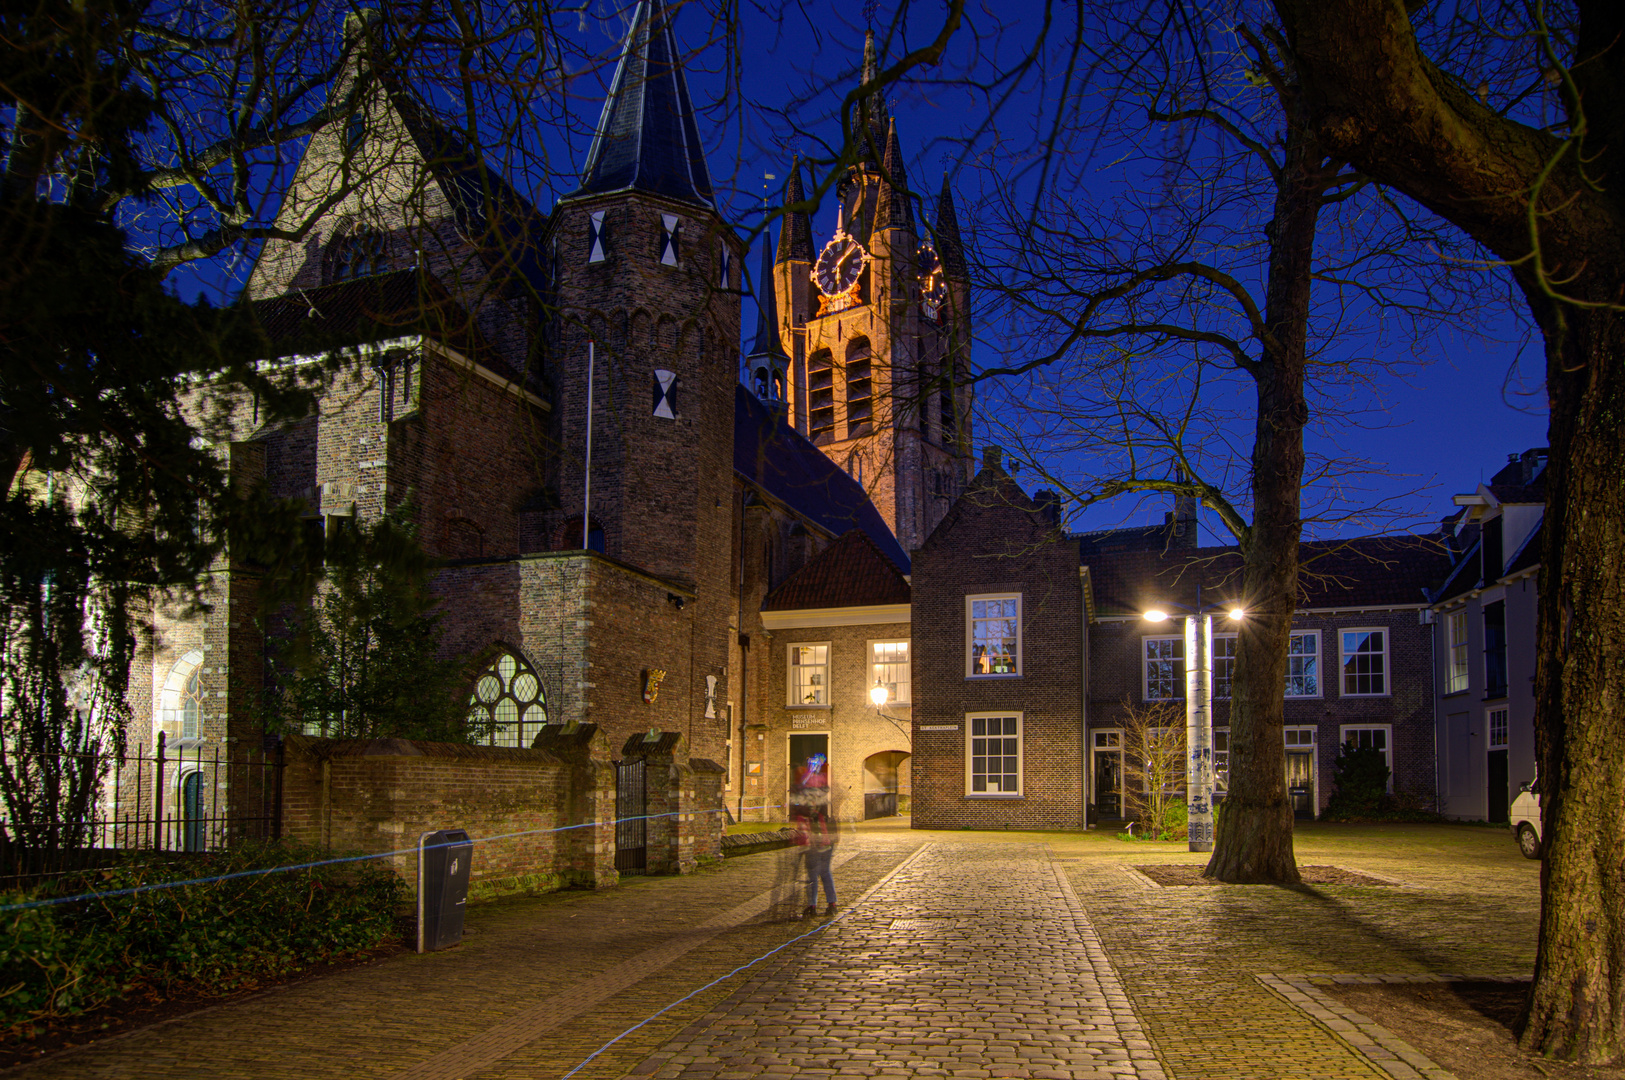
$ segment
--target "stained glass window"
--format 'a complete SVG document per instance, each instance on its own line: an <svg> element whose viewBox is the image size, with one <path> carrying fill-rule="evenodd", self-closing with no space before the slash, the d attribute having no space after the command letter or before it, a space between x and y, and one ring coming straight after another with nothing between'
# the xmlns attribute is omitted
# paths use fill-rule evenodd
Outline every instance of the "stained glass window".
<svg viewBox="0 0 1625 1080"><path fill-rule="evenodd" d="M528 748L547 719L544 690L535 670L521 657L505 651L477 678L470 702L469 724L479 733L480 740L491 745Z"/></svg>

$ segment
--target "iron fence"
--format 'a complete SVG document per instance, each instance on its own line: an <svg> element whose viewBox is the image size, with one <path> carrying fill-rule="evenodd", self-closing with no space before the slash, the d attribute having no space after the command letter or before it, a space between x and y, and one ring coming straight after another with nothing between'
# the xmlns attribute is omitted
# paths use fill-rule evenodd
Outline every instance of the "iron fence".
<svg viewBox="0 0 1625 1080"><path fill-rule="evenodd" d="M181 855L220 849L243 841L280 839L283 756L281 741L269 739L246 750L187 738L171 744L161 732L155 746L134 748L122 754L60 756L38 771L59 774L75 771L99 779L94 795L79 813L65 814L35 805L15 806L0 800L0 883L14 885L108 865L132 849Z"/></svg>

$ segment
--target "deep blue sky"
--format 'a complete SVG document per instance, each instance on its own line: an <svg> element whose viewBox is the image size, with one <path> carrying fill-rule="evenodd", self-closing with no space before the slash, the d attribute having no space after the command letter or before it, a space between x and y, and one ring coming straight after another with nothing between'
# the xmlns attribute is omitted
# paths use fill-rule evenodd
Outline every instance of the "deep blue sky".
<svg viewBox="0 0 1625 1080"><path fill-rule="evenodd" d="M1416 528L1451 511L1450 496L1488 478L1511 454L1545 443L1546 423L1538 346L1523 345L1526 334L1515 316L1500 315L1484 326L1467 313L1450 330L1408 347L1411 357L1422 360L1403 378L1376 382L1361 425L1341 425L1334 434L1343 453L1368 459L1381 473L1357 480L1361 501L1381 506ZM832 118L841 93L856 83L864 27L871 18L883 36L892 13L851 3L810 2L766 13L751 3L740 5L739 76L743 99L725 92L720 72L728 53L715 37L717 25L696 3L679 12L677 30L680 46L690 50L712 38L688 69L708 146L708 161L726 208L744 228L757 224L766 171L778 178L765 184L777 198L792 148L816 153L821 139L833 143L840 132ZM988 111L952 79L961 73L984 74L1014 56L1031 35L1030 3L1015 0L972 10L946 61L915 85L899 88L891 101L914 186L934 194L946 170L953 172L961 220L969 230L980 211L976 193L1005 167L999 160L967 165L956 139L985 122ZM571 107L583 129L596 118L631 1L591 0L587 13L559 15L582 48L604 58L571 82ZM998 135L1015 142L1029 136L1050 79L1037 81L1010 100L975 146L985 150ZM1073 522L1081 529L1160 520L1167 503L1161 498L1092 508ZM915 48L936 34L942 7L924 2L909 10L906 43ZM586 140L545 132L538 138L563 160L581 161ZM815 245L822 245L836 225L834 208L826 205L814 220ZM1009 347L1006 340L978 340L972 357L986 363ZM1100 198L1110 196L1112 185L1133 182L1121 170L1099 169ZM754 305L747 297L742 323L748 344L755 322ZM563 176L551 191L528 191L545 213ZM1208 530L1203 542L1229 542ZM754 253L746 265L753 276L759 261ZM1357 524L1345 527L1349 533L1371 531ZM797 123L786 125L784 111L795 114ZM206 273L181 288L191 292ZM892 56L903 44L894 37Z"/></svg>

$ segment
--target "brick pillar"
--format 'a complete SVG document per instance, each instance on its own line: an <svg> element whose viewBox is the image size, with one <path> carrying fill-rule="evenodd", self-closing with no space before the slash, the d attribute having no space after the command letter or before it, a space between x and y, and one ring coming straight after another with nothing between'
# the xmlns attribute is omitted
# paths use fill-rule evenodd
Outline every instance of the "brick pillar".
<svg viewBox="0 0 1625 1080"><path fill-rule="evenodd" d="M685 825L692 839L688 854L697 862L706 859L720 859L722 855L721 841L725 826L725 803L724 784L727 774L726 767L708 759L692 757L687 764L690 771L690 800L684 804Z"/></svg>
<svg viewBox="0 0 1625 1080"><path fill-rule="evenodd" d="M569 885L601 889L615 886L620 880L615 865L616 778L614 765L608 760L608 742L595 724L545 725L531 747L544 750L565 762L570 768L570 781L563 791L557 819L561 825L574 826L561 838L560 851L567 853L561 861L559 873Z"/></svg>

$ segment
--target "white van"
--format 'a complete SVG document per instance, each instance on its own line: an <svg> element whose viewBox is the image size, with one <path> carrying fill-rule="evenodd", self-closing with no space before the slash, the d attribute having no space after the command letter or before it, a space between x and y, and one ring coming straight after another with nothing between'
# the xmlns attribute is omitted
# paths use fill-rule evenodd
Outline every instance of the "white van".
<svg viewBox="0 0 1625 1080"><path fill-rule="evenodd" d="M1541 831L1541 810L1539 794L1539 781L1538 776L1534 782L1524 785L1510 808L1510 827L1522 854L1528 859L1540 859L1543 851Z"/></svg>

